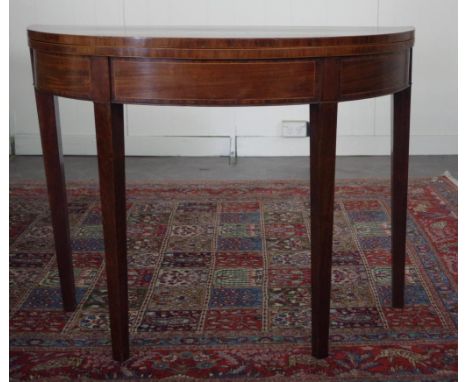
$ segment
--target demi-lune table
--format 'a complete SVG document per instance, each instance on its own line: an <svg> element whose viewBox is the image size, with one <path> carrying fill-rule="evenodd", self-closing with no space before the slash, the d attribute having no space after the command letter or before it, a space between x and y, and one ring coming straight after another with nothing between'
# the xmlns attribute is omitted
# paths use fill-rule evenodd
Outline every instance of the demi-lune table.
<svg viewBox="0 0 468 382"><path fill-rule="evenodd" d="M250 27L170 27L138 28L44 27L28 27L34 83L63 304L65 311L74 311L76 303L60 130L56 96L93 101L94 105L110 319L113 357L121 362L129 357L124 150L124 125L123 104L186 105L197 106L228 106L308 104L310 108L310 218L312 293L312 354L319 358L328 356L334 192L335 156L338 102L393 94L392 167L391 177L392 227L392 277L393 307L402 308L404 304L404 281L412 51L415 30L406 27L378 28Z"/></svg>

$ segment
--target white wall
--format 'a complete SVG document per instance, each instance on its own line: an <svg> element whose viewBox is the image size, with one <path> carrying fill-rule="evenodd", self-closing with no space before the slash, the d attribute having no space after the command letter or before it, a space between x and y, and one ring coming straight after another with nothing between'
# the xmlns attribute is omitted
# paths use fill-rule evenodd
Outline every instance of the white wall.
<svg viewBox="0 0 468 382"><path fill-rule="evenodd" d="M411 153L416 154L455 154L457 150L457 0L114 0L12 0L10 4L10 116L18 154L41 154L25 28L30 24L113 25L314 25L322 26L343 25L389 26L396 25L412 25L416 27L416 43L414 51ZM281 120L308 118L308 106L223 108L215 108L126 106L126 151L128 155L229 155L229 137L237 135L238 156L309 155L307 138L281 138ZM387 155L390 151L390 97L343 103L339 107L338 136L337 151L339 155ZM83 101L60 99L64 154L95 154L95 147L92 103Z"/></svg>

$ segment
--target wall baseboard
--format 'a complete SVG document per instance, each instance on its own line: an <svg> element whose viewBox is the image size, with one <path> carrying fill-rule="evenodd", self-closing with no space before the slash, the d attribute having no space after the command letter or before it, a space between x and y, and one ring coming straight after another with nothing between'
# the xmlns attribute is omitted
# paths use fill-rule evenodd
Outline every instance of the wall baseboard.
<svg viewBox="0 0 468 382"><path fill-rule="evenodd" d="M230 142L230 137L209 137L125 136L125 147L126 155L133 156L229 156ZM254 136L238 136L237 141L238 156L307 156L309 152L309 138L260 137ZM391 148L391 136L337 136L337 155L389 155ZM415 135L410 138L410 154L415 155L456 155L458 151L458 137L454 135ZM84 135L63 135L63 151L65 155L96 155L96 142L94 136ZM39 135L27 134L17 134L15 138L16 155L41 155L42 153Z"/></svg>

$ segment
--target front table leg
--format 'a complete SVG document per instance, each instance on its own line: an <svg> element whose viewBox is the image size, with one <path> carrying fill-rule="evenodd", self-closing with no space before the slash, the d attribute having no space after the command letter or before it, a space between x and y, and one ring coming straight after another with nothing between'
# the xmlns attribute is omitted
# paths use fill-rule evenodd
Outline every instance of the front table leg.
<svg viewBox="0 0 468 382"><path fill-rule="evenodd" d="M118 361L125 361L129 356L128 303L127 277L126 230L125 170L124 141L123 104L95 103L94 106L100 182L101 203L103 222L107 283L111 334L112 342L113 358Z"/></svg>
<svg viewBox="0 0 468 382"><path fill-rule="evenodd" d="M407 203L408 173L409 147L410 115L411 88L408 88L393 95L393 122L391 171L392 175L391 186L392 200L391 198L392 210L391 222L392 232L392 299L393 307L398 308L403 308L404 302L406 235Z"/></svg>
<svg viewBox="0 0 468 382"><path fill-rule="evenodd" d="M35 92L41 139L44 163L53 230L57 262L60 280L60 284L64 310L68 312L74 311L76 306L74 277L70 241L70 235L66 192L61 141L61 137L57 98L52 94L43 92L36 90Z"/></svg>
<svg viewBox="0 0 468 382"><path fill-rule="evenodd" d="M323 358L328 355L329 323L331 288L331 269L334 201L335 159L336 143L337 103L310 104L310 224L311 258L312 298L312 355L318 358Z"/></svg>

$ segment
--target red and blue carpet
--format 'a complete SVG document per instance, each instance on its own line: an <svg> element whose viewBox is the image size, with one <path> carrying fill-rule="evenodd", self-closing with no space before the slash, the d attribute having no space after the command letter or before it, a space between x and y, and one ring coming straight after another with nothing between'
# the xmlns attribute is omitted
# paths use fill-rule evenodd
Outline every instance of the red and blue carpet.
<svg viewBox="0 0 468 382"><path fill-rule="evenodd" d="M128 237L131 358L121 365L111 359L99 200L96 185L74 183L69 186L69 202L78 307L72 315L62 311L46 191L42 184L12 184L10 197L10 375L13 380L167 379L188 381L199 378L242 381L269 378L273 380L342 381L455 381L457 377L457 188L447 177L410 181L408 225L406 308L402 310L390 308L390 262L389 189L387 181L338 181L336 189L331 326L331 352L327 359L317 360L310 356L310 282L308 184L300 181L133 184L128 186Z"/></svg>

